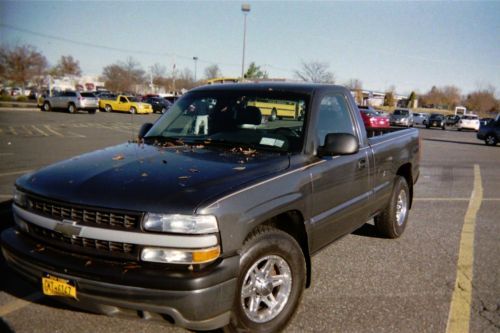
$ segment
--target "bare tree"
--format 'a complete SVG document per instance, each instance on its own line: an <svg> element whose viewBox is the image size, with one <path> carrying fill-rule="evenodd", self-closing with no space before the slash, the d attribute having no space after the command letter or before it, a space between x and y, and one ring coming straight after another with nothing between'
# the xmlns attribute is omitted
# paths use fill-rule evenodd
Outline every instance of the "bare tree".
<svg viewBox="0 0 500 333"><path fill-rule="evenodd" d="M29 82L41 77L46 71L48 64L46 58L31 45L23 45L12 48L5 45L0 45L0 81L11 81L13 84L21 86L23 90Z"/></svg>
<svg viewBox="0 0 500 333"><path fill-rule="evenodd" d="M363 104L363 99L362 82L358 79L352 79L347 82L346 87L348 88L355 93L355 97L356 103L360 104L359 105Z"/></svg>
<svg viewBox="0 0 500 333"><path fill-rule="evenodd" d="M295 70L294 72L297 77L301 80L308 82L323 83L331 83L331 84L335 83L335 77L334 73L329 71L329 64L324 62L319 62L302 62L300 70Z"/></svg>
<svg viewBox="0 0 500 333"><path fill-rule="evenodd" d="M103 70L102 78L105 82L106 87L111 90L125 92L132 92L136 90L137 85L142 85L145 81L145 72L140 68L140 64L131 58L128 58L126 62L119 62L119 63L106 66Z"/></svg>
<svg viewBox="0 0 500 333"><path fill-rule="evenodd" d="M211 79L223 76L218 65L214 64L207 67L206 67L204 71L206 79Z"/></svg>
<svg viewBox="0 0 500 333"><path fill-rule="evenodd" d="M489 86L488 88L476 91L469 94L465 100L465 105L469 110L473 110L479 113L486 114L490 112L496 112L500 111L499 108L499 101L495 97L495 89L493 86Z"/></svg>
<svg viewBox="0 0 500 333"><path fill-rule="evenodd" d="M80 76L81 74L81 70L80 68L79 61L74 59L71 55L67 55L69 56L61 56L61 57L58 63L55 67L53 71L53 72L56 76L60 76L60 77L68 75L73 76Z"/></svg>

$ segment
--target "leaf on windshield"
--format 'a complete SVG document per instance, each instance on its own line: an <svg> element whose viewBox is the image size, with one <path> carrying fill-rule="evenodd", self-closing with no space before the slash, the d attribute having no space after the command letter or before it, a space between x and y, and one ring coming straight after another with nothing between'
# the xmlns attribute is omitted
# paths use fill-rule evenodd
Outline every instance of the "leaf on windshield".
<svg viewBox="0 0 500 333"><path fill-rule="evenodd" d="M145 172L144 172L140 175L143 177L147 177L149 175Z"/></svg>
<svg viewBox="0 0 500 333"><path fill-rule="evenodd" d="M181 180L186 180L190 178L190 176L179 176L178 179Z"/></svg>
<svg viewBox="0 0 500 333"><path fill-rule="evenodd" d="M111 159L116 160L121 160L125 159L124 155L120 154L115 156Z"/></svg>
<svg viewBox="0 0 500 333"><path fill-rule="evenodd" d="M199 173L200 171L198 169L192 168L188 170L190 171L188 172L195 173Z"/></svg>
<svg viewBox="0 0 500 333"><path fill-rule="evenodd" d="M239 167L234 167L233 170L240 171L242 171L246 169L246 167L244 166L237 166Z"/></svg>

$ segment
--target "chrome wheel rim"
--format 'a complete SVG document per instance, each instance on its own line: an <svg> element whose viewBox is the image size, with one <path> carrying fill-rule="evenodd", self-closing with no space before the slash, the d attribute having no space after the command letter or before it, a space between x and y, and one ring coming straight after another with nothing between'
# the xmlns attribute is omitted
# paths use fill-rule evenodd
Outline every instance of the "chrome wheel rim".
<svg viewBox="0 0 500 333"><path fill-rule="evenodd" d="M487 143L490 145L496 144L495 143L495 138L492 136L488 136L486 139Z"/></svg>
<svg viewBox="0 0 500 333"><path fill-rule="evenodd" d="M405 220L407 212L408 206L407 199L407 195L405 191L401 190L398 196L396 206L396 221L398 225L398 226L402 226Z"/></svg>
<svg viewBox="0 0 500 333"><path fill-rule="evenodd" d="M292 282L292 276L289 264L281 257L274 255L270 255L262 258L252 265L244 277L241 292L240 299L242 308L246 316L254 322L259 323L267 322L273 319L279 315L287 303L291 292Z"/></svg>

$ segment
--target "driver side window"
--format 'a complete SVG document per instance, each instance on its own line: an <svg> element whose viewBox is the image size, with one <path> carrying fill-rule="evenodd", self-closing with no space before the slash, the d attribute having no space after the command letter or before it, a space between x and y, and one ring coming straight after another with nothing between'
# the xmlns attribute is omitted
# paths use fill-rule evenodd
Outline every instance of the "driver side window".
<svg viewBox="0 0 500 333"><path fill-rule="evenodd" d="M328 133L343 133L354 134L354 130L352 121L345 98L341 95L337 94L327 95L323 97L320 103L317 127L317 133L320 146L324 145L325 138Z"/></svg>

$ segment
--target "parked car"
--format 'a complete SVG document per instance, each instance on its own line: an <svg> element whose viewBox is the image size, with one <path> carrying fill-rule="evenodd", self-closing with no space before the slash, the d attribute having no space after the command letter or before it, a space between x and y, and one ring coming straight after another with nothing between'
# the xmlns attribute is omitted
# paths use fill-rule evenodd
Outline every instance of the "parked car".
<svg viewBox="0 0 500 333"><path fill-rule="evenodd" d="M489 122L494 120L494 118L490 118L489 117L485 118L481 118L480 121L480 126L483 126L488 124Z"/></svg>
<svg viewBox="0 0 500 333"><path fill-rule="evenodd" d="M71 113L75 113L79 110L83 110L88 111L89 114L94 114L98 108L98 100L93 93L88 92L68 91L63 91L63 92L46 97L43 99L42 110L47 112L53 110L61 109L66 110Z"/></svg>
<svg viewBox="0 0 500 333"><path fill-rule="evenodd" d="M429 114L427 113L413 113L414 125L419 125L426 126L427 122L428 117L429 119Z"/></svg>
<svg viewBox="0 0 500 333"><path fill-rule="evenodd" d="M446 116L445 117L445 128L456 127L461 117L459 116L461 115L448 115Z"/></svg>
<svg viewBox="0 0 500 333"><path fill-rule="evenodd" d="M118 95L115 99L111 100L105 99L107 100L99 100L99 109L103 109L107 112L115 111L128 112L133 114L138 113L152 113L153 111L151 104L140 102L138 102L136 98L132 96Z"/></svg>
<svg viewBox="0 0 500 333"><path fill-rule="evenodd" d="M486 125L481 125L477 134L477 138L480 140L484 140L486 145L490 145L493 146L500 142L500 115L495 119L490 120Z"/></svg>
<svg viewBox="0 0 500 333"><path fill-rule="evenodd" d="M78 308L112 315L136 313L143 318L162 318L192 330L213 330L227 325L227 332L282 332L295 313L304 290L311 284L312 256L333 242L358 229L373 217L377 233L386 238L400 238L408 224L415 184L419 176L421 149L418 129L404 129L365 130L351 92L340 85L259 83L255 84L214 85L195 88L183 95L166 115L151 123L144 123L139 132L140 144L125 143L72 158L24 175L16 181L12 208L16 225L3 231L0 244L5 262L27 279L37 284L44 295ZM277 128L274 122L264 122L260 109L248 103L259 100L276 100L304 105L306 116L300 119L284 118ZM199 118L198 107L211 108L208 132L195 132L192 125ZM194 112L185 112L196 105Z"/></svg>
<svg viewBox="0 0 500 333"><path fill-rule="evenodd" d="M390 117L390 125L393 126L393 125L398 126L413 127L414 123L412 110L408 109L396 109Z"/></svg>
<svg viewBox="0 0 500 333"><path fill-rule="evenodd" d="M458 130L460 131L464 129L469 129L473 130L478 131L480 126L479 118L477 115L471 114L465 114L467 115L463 115L456 125Z"/></svg>
<svg viewBox="0 0 500 333"><path fill-rule="evenodd" d="M376 111L368 109L368 108L361 106L359 107L363 122L366 128L388 128L390 127L389 118L384 116L379 115Z"/></svg>
<svg viewBox="0 0 500 333"><path fill-rule="evenodd" d="M147 97L142 100L142 101L146 103L151 104L154 113L158 112L163 114L164 113L168 111L172 105L169 101L163 98L159 97Z"/></svg>
<svg viewBox="0 0 500 333"><path fill-rule="evenodd" d="M441 128L441 129L445 130L445 117L443 114L433 113L429 116L429 117L425 124L426 128L437 127Z"/></svg>

